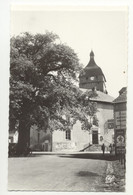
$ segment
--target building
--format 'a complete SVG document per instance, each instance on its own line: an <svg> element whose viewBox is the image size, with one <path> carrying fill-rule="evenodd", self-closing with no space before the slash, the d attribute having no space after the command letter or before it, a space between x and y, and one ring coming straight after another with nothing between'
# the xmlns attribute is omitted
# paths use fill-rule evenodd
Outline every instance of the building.
<svg viewBox="0 0 133 195"><path fill-rule="evenodd" d="M18 143L18 121L17 121L14 119L11 120L13 121L9 126L9 132L8 137L9 135L8 139L8 142L11 143Z"/></svg>
<svg viewBox="0 0 133 195"><path fill-rule="evenodd" d="M114 121L115 127L114 125L115 138L115 142L116 154L121 153L125 153L126 143L126 112L127 96L127 89L128 88L124 87L119 91L119 96L113 101L114 105Z"/></svg>
<svg viewBox="0 0 133 195"><path fill-rule="evenodd" d="M108 94L106 88L106 79L100 67L95 63L94 57L94 53L95 52L91 51L90 56L90 61L80 74L79 77L79 88L84 92L88 90L90 94L94 89L97 94L98 95L90 100L93 101L97 103L98 112L96 114L99 121L99 122L98 126L94 125L93 125L91 129L87 131L83 131L81 128L81 124L79 121L74 125L72 130L70 131L63 132L61 131L57 131L53 132L53 138L52 136L53 144L53 151L63 151L65 150L70 151L91 150L100 150L103 143L108 147L110 144L114 142L114 128L113 124L114 122L113 117L114 119L113 112L113 102L114 98L109 95Z"/></svg>
<svg viewBox="0 0 133 195"><path fill-rule="evenodd" d="M9 134L9 141L8 139L9 143L18 143L18 131L10 131Z"/></svg>

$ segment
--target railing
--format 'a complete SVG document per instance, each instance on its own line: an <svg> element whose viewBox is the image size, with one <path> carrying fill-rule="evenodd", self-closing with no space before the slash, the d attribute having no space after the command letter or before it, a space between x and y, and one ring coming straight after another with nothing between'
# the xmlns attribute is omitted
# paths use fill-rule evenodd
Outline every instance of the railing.
<svg viewBox="0 0 133 195"><path fill-rule="evenodd" d="M81 150L79 151L82 152L84 151L93 145L91 144L90 144Z"/></svg>

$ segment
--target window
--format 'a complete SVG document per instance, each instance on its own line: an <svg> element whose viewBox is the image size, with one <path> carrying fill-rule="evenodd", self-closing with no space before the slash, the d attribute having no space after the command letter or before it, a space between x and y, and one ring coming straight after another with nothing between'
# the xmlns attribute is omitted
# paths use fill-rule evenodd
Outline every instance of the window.
<svg viewBox="0 0 133 195"><path fill-rule="evenodd" d="M70 130L66 130L66 140L71 140L71 131Z"/></svg>
<svg viewBox="0 0 133 195"><path fill-rule="evenodd" d="M92 134L92 143L94 144L98 144L98 131L93 131Z"/></svg>
<svg viewBox="0 0 133 195"><path fill-rule="evenodd" d="M92 81L96 78L93 76L89 78L91 79L90 80Z"/></svg>

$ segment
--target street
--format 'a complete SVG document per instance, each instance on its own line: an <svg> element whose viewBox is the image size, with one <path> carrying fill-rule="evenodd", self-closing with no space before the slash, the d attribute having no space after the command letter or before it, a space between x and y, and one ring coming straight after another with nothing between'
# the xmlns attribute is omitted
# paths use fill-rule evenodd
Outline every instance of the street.
<svg viewBox="0 0 133 195"><path fill-rule="evenodd" d="M8 181L8 190L31 190L54 191L82 191L89 192L100 191L104 191L105 174L107 165L107 159L105 160L102 154L85 154L87 153L82 154L78 153L78 154L53 155L47 154L49 155L34 155L30 157L9 158Z"/></svg>

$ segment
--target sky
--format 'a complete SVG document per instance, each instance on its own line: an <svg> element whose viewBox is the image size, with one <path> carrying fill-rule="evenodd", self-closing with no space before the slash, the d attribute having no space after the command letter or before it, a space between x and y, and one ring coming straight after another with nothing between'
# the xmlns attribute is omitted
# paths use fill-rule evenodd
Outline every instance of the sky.
<svg viewBox="0 0 133 195"><path fill-rule="evenodd" d="M30 32L33 34L40 33L44 33L47 31L45 30L58 34L62 42L65 43L75 50L84 68L88 64L90 57L90 51L93 50L95 55L95 61L97 65L101 67L107 81L106 84L107 90L110 95L116 98L118 95L119 90L123 87L127 86L127 46L128 24L127 15L128 17L127 7L120 8L110 7L111 8L103 7L98 7L94 8L90 7L78 9L76 7L64 9L57 8L53 7L53 8L26 6L17 6L12 8L10 19L10 32L11 36L18 35L22 32Z"/></svg>

